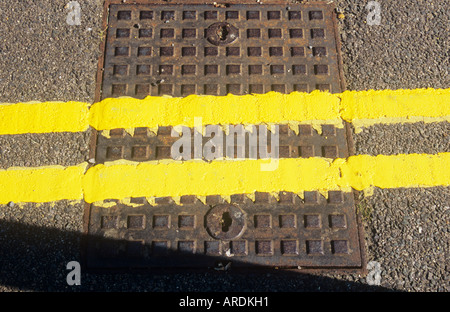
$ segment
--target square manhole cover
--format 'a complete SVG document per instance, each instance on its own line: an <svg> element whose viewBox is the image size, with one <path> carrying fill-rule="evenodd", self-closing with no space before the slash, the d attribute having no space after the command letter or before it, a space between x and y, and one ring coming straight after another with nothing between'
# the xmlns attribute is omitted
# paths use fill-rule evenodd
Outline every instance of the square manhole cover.
<svg viewBox="0 0 450 312"><path fill-rule="evenodd" d="M124 96L140 98L150 95L186 96L192 94L224 95L253 93L328 90L333 93L344 91L344 85L341 72L336 28L332 7L324 3L304 4L173 4L165 2L149 4L110 4L101 93L101 98ZM86 211L86 226L89 236L86 255L87 267L92 268L205 268L232 261L234 267L259 266L301 268L361 268L363 255L359 222L356 215L353 194L333 191L326 198L318 192L305 192L303 199L295 194L283 192L277 194L255 193L252 199L243 194L234 194L228 204L220 195L208 196L202 201L194 196L183 196L177 201L171 198L157 198L152 204L144 198L131 198L128 203L110 199L107 208L92 204ZM155 135L146 128L135 128L133 132L117 129L111 130L107 136L99 132L94 134L96 164L121 159L140 161L170 159L170 147L176 139L170 136L171 127L159 127ZM349 156L348 131L324 124L320 134L309 125L300 125L298 135L286 125L280 125L280 158L313 157L344 158Z"/></svg>

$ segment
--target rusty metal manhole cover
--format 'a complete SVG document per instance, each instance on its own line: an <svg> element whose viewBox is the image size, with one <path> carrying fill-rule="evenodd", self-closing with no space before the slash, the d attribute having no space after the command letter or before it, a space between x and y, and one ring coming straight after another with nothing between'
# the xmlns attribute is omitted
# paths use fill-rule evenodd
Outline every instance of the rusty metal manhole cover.
<svg viewBox="0 0 450 312"><path fill-rule="evenodd" d="M125 95L140 98L150 95L185 96L191 94L211 94L215 95L277 92L308 91L319 89L340 92L344 90L332 7L323 3L307 4L230 4L224 5L190 4L178 5L165 2L159 4L109 5L108 30L105 51L101 98L121 96ZM234 194L228 204L220 195L207 196L204 202L193 196L182 196L179 201L164 196L151 203L144 198L131 198L129 204L109 199L109 208L93 204L87 208L85 218L86 231L89 237L86 249L86 263L89 268L204 268L232 262L234 267L259 266L301 268L361 268L363 260L361 229L355 210L353 193L330 191L327 199L318 192L305 192L303 199L292 193L281 192L277 194L255 193L253 201L243 194ZM170 147L177 138L171 137L171 127L158 127L156 135L146 128L136 128L131 133L122 129L110 130L108 137L99 132L93 135L96 163L121 159L143 161L170 159ZM321 135L309 125L300 125L297 134L285 125L280 125L280 158L311 157L344 158L349 156L348 130L322 124Z"/></svg>
<svg viewBox="0 0 450 312"><path fill-rule="evenodd" d="M149 204L142 198L133 198L132 202L143 204L137 208L118 203L113 208L91 207L90 234L100 238L91 240L88 252L88 266L105 268L134 267L166 268L171 267L202 268L213 267L219 262L226 263L231 261L234 267L251 265L289 267L357 267L361 265L356 219L352 203L352 193L329 192L328 200L317 192L306 192L304 201L292 193L281 192L278 199L267 193L256 193L254 202L241 193L232 196L231 204L224 202L220 196L207 196L206 205L193 196L185 196L181 198L182 206L176 204L169 198L161 198L159 203L153 206Z"/></svg>
<svg viewBox="0 0 450 312"><path fill-rule="evenodd" d="M224 95L229 94L265 93L271 91L286 93L297 91L329 90L334 93L343 91L339 68L332 7L325 5L310 5L288 4L283 5L259 4L231 4L225 7L217 7L213 5L178 5L166 3L162 5L110 5L102 97L130 96L140 98L150 95L186 96L192 94Z"/></svg>

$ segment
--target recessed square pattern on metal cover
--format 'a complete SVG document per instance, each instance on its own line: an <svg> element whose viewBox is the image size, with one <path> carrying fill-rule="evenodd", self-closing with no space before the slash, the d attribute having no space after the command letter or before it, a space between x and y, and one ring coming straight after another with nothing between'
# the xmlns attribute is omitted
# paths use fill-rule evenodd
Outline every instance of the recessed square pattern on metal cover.
<svg viewBox="0 0 450 312"><path fill-rule="evenodd" d="M317 89L339 92L344 90L340 66L332 7L323 3L278 5L274 4L235 4L223 5L189 4L179 5L162 2L158 4L115 4L109 6L109 21L104 63L102 98L124 96L142 98L148 95L186 96L192 94L216 95L276 92L289 93L294 91L307 92ZM159 197L152 200L142 197L107 201L106 206L95 203L89 206L86 217L88 236L86 259L88 268L210 268L222 263L221 269L230 261L234 267L283 267L309 269L348 268L359 269L363 266L360 227L355 211L353 194L337 191L321 192L312 191L297 195L289 192L242 194L231 195L227 201L219 195L212 195L202 198L187 194L179 198ZM136 128L131 132L124 129L111 129L108 135L98 131L95 142L95 164L121 159L139 162L171 159L171 145L178 139L171 136L171 126L156 129ZM279 125L279 154L281 158L306 158L310 157L345 158L350 156L345 128L325 124L320 128L300 124L296 131L285 125ZM249 157L250 150L246 148L244 157Z"/></svg>
<svg viewBox="0 0 450 312"><path fill-rule="evenodd" d="M341 80L332 7L324 4L307 5L247 4L211 5L205 4L165 4L131 5L110 5L102 90L102 97L132 96L139 99L149 95L186 96L190 94L210 94L215 95L259 93L274 91L285 93L296 91L308 92L318 89L337 93L343 91L343 85Z"/></svg>

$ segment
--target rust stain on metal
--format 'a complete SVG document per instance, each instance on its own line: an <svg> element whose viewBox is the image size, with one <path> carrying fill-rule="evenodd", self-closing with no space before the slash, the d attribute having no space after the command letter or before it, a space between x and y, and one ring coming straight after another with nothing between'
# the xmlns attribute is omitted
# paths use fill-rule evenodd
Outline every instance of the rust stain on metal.
<svg viewBox="0 0 450 312"><path fill-rule="evenodd" d="M119 159L124 159L134 161L146 161L164 159L171 159L170 151L172 144L180 138L170 136L172 127L159 127L156 134L154 134L146 128L136 128L133 135L129 134L123 129L115 129L110 131L109 138L99 133L97 142L96 163L102 163ZM288 125L279 125L279 158L315 157L338 158L345 158L349 156L347 145L345 129L341 129L331 125L323 125L321 135L309 125L299 125L298 134L291 130ZM248 143L245 147L244 157L249 158L250 154ZM225 151L227 147L226 142L226 138L224 135L222 150ZM211 138L203 137L202 147ZM255 141L260 142L258 131ZM238 151L235 147L234 154L236 158ZM194 146L193 135L191 145ZM194 157L193 150L190 157ZM192 134L195 129L191 129Z"/></svg>
<svg viewBox="0 0 450 312"><path fill-rule="evenodd" d="M131 266L139 268L173 267L200 268L213 267L217 261L233 261L233 267L261 266L296 267L361 267L361 255L352 193L330 192L328 200L317 192L306 192L304 201L293 193L281 192L276 198L267 193L257 193L254 202L242 194L233 195L230 203L226 203L218 196L212 196L206 200L206 205L195 198L181 198L181 205L176 204L170 199L152 205L142 198L131 199L135 203L140 203L141 207L132 207L118 203L108 209L92 205L89 229L89 233L98 239L92 239L89 245L88 266L93 267L117 268Z"/></svg>
<svg viewBox="0 0 450 312"><path fill-rule="evenodd" d="M186 4L174 4L164 1L135 1L131 4L110 0L105 3L105 24L109 27L99 63L96 100L124 95L139 98L149 95L185 96L191 94L207 94L214 95L301 91L328 90L334 93L344 91L345 87L342 71L338 35L332 6L322 2L295 4L278 1L268 1L263 5L232 0L223 5L193 0ZM254 202L243 194L234 194L229 204L220 196L207 196L204 203L192 195L184 195L176 202L171 197L158 198L151 204L144 198L131 198L129 206L111 199L112 207L104 208L94 205L86 205L84 220L85 232L88 238L85 242L84 255L87 267L91 269L156 268L214 268L218 270L241 267L301 268L306 271L337 270L364 271L365 258L361 223L355 211L355 201L352 193L328 192L328 200L318 192L305 192L304 199L288 192L276 194L254 193ZM170 137L172 127L159 127L156 134L145 128L136 128L132 135L122 129L111 130L108 137L93 131L90 157L97 163L118 159L145 161L170 158L170 147L177 138ZM279 157L311 157L344 158L354 154L350 128L346 123L344 130L323 124L321 135L309 125L300 125L296 135L287 125L279 125L280 141ZM250 155L246 146L245 156Z"/></svg>
<svg viewBox="0 0 450 312"><path fill-rule="evenodd" d="M102 94L103 97L131 96L141 98L150 95L186 96L190 94L204 94L215 95L261 93L272 91L287 93L298 91L328 90L334 93L343 91L341 80L332 7L327 5L231 4L224 7L216 7L211 4L175 4L166 3L149 5L110 5Z"/></svg>

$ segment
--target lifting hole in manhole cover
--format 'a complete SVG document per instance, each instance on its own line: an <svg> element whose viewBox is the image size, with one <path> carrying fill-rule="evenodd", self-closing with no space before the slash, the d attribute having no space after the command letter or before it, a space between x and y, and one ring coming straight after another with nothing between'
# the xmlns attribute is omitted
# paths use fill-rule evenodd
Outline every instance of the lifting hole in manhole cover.
<svg viewBox="0 0 450 312"><path fill-rule="evenodd" d="M280 5L276 4L234 4L224 7L202 4L165 4L110 5L102 85L102 98L124 96L143 98L147 96L186 96L192 94L216 95L276 92L289 93L294 91L309 92L317 89L340 93L344 88L340 64L337 35L331 6L317 3ZM130 199L130 204L109 201L107 209L92 203L89 208L88 234L94 236L120 240L127 246L108 253L101 252L114 244L96 242L88 246L87 265L93 268L138 268L209 267L220 261L233 261L233 266L263 266L329 268L360 268L362 264L360 237L352 193L330 192L327 199L318 192L304 192L303 197L287 192L277 194L257 193L251 194L234 194L227 203L220 195L207 196L205 200L185 194L177 201L171 198L158 198L150 204L145 197ZM171 127L159 127L156 135L150 135L150 128L137 128L132 135L123 129L111 130L108 138L99 133L96 140L96 163L120 159L143 161L170 159ZM309 125L301 125L295 133L285 125L280 125L280 158L313 157L344 158L349 156L345 129L324 125L321 134ZM106 259L107 254L115 255Z"/></svg>
<svg viewBox="0 0 450 312"><path fill-rule="evenodd" d="M224 45L229 44L235 41L239 36L239 30L231 24L223 22L215 23L208 27L206 31L206 37L209 42L215 45Z"/></svg>
<svg viewBox="0 0 450 312"><path fill-rule="evenodd" d="M208 212L206 215L206 228L208 232L213 238L218 239L226 240L235 239L239 237L245 231L246 223L246 215L244 211L235 205L230 205L227 204L223 205L218 205L212 208Z"/></svg>

